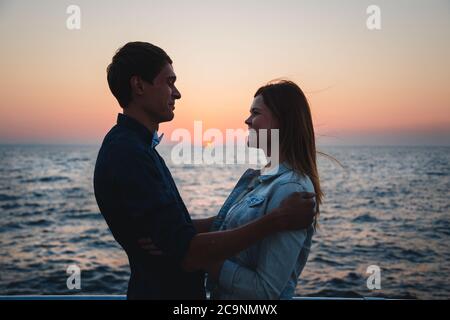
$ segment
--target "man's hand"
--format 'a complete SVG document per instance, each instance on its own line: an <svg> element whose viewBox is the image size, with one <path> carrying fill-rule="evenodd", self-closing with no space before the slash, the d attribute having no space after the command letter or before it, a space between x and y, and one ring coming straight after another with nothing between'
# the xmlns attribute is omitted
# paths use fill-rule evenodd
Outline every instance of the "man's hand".
<svg viewBox="0 0 450 320"><path fill-rule="evenodd" d="M281 202L280 206L276 209L278 214L280 219L280 231L304 229L308 227L313 221L314 217L316 213L315 208L315 193L299 192L295 192Z"/></svg>

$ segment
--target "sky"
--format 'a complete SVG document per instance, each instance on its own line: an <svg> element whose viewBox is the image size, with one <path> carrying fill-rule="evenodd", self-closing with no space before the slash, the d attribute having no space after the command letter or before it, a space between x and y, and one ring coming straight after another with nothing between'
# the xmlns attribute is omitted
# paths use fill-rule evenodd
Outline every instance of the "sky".
<svg viewBox="0 0 450 320"><path fill-rule="evenodd" d="M433 145L450 145L450 1L313 0L307 1L294 0L158 1L48 1L0 0L0 143L79 143L98 144L113 125L121 109L109 90L106 79L106 68L117 49L129 41L146 41L162 47L172 58L182 99L177 102L174 121L160 125L168 143L174 129L184 128L193 131L194 121L202 121L204 130L215 127L221 130L243 128L255 90L272 79L286 78L294 81L303 89L310 103L318 144ZM370 4L380 7L381 30L369 30L366 22L370 15L366 11ZM66 11L70 5L77 5L81 11L80 29L71 30L65 25L70 15Z"/></svg>

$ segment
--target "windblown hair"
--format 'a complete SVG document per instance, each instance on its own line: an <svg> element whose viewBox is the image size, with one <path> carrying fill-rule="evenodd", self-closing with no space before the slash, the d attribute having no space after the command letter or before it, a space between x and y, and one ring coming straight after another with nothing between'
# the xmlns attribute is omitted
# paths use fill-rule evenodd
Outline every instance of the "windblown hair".
<svg viewBox="0 0 450 320"><path fill-rule="evenodd" d="M298 85L291 81L285 80L281 80L264 85L256 91L254 97L261 95L265 104L279 122L280 154L292 169L302 175L306 175L311 179L316 195L316 215L313 223L315 230L318 226L319 208L323 198L323 193L321 189L320 182L316 160L316 149L314 128L309 104L303 92Z"/></svg>

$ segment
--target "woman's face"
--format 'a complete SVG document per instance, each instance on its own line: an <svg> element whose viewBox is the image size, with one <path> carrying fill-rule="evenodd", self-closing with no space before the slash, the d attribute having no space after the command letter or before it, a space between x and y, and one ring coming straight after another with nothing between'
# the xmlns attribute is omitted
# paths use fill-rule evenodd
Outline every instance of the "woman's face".
<svg viewBox="0 0 450 320"><path fill-rule="evenodd" d="M262 95L257 95L254 99L252 104L250 108L250 115L245 121L250 131L247 143L249 147L260 148L265 145L270 148L270 138L271 134L270 129L279 129L279 124L277 120L269 109L264 102ZM265 143L260 140L261 132L258 131L262 129L267 129L267 137L268 141Z"/></svg>

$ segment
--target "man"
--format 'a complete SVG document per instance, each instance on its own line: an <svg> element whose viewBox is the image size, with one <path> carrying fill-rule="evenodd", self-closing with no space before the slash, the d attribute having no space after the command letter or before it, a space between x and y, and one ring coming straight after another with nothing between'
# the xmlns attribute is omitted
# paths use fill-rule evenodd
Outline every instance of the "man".
<svg viewBox="0 0 450 320"><path fill-rule="evenodd" d="M218 279L223 261L270 235L281 231L305 228L311 223L314 215L312 194L306 194L304 199L298 194L285 200L280 207L264 217L237 229L225 231L209 232L214 218L192 220L178 192L170 172L155 148L158 143L157 129L160 123L173 120L176 101L182 97L175 85L176 78L170 57L160 48L145 42L131 42L122 47L115 55L107 70L107 76L109 87L123 109L123 114L118 115L117 124L106 135L98 155L94 176L95 194L100 210L115 238L128 254L131 272L127 295L128 299L205 299L204 272L214 279Z"/></svg>

